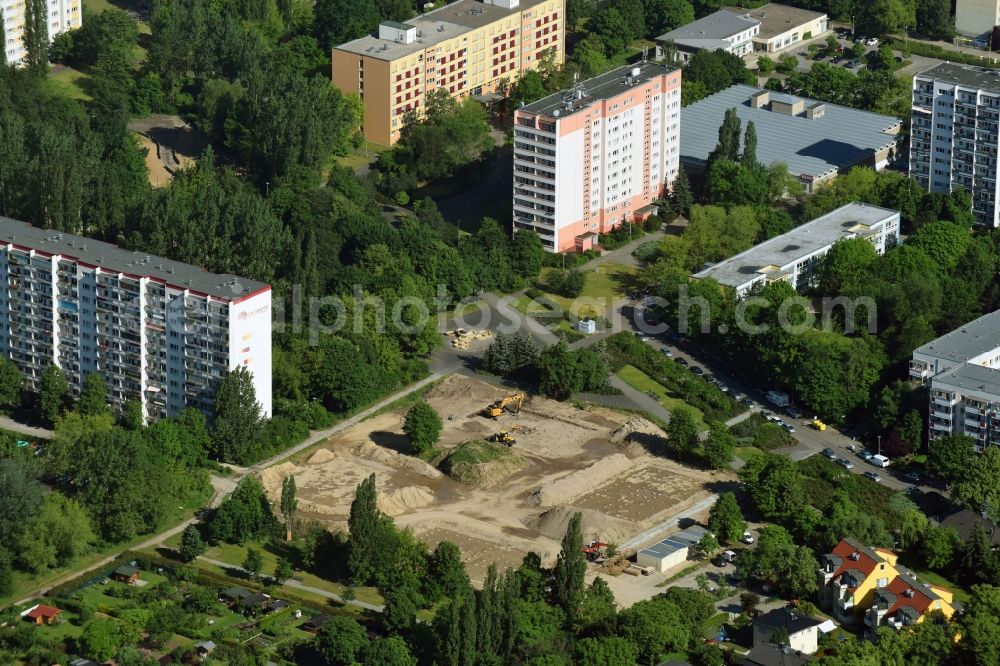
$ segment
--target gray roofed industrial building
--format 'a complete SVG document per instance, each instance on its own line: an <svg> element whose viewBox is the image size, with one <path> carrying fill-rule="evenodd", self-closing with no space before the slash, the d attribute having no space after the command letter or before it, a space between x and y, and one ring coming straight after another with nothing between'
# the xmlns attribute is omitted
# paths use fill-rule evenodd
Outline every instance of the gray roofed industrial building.
<svg viewBox="0 0 1000 666"><path fill-rule="evenodd" d="M650 566L661 572L673 567L687 559L690 547L696 545L708 531L697 525L693 525L647 548L640 550L637 556L637 565L642 566Z"/></svg>
<svg viewBox="0 0 1000 666"><path fill-rule="evenodd" d="M760 88L737 84L681 109L681 160L686 167L701 170L718 142L718 131L727 110L735 108L743 126L752 120L758 136L757 160L766 165L781 162L809 189L814 182L831 179L855 165L866 164L878 167L891 159L900 139L897 135L903 123L899 118L764 90Z"/></svg>
<svg viewBox="0 0 1000 666"><path fill-rule="evenodd" d="M754 285L785 279L798 289L811 278L810 261L814 262L839 240L851 238L871 238L883 233L882 247L875 246L880 253L885 247L885 237L891 227L898 238L899 213L885 208L855 202L844 206L709 267L694 275L696 279L712 278L720 283L734 288L741 296Z"/></svg>
<svg viewBox="0 0 1000 666"><path fill-rule="evenodd" d="M112 244L77 235L36 227L28 223L0 216L0 244L11 244L50 254L71 257L81 262L107 271L124 273L133 276L154 278L180 289L188 289L196 292L229 300L237 300L268 287L264 283L237 276L216 274L192 265L140 252L124 249Z"/></svg>
<svg viewBox="0 0 1000 666"><path fill-rule="evenodd" d="M614 96L627 89L626 76L630 79L632 86L640 85L653 78L675 70L677 68L653 62L644 62L639 64L621 67L585 81L585 87L581 86L582 98L567 103L568 91L560 91L547 96L523 107L523 111L551 117L567 117L579 111L588 109L592 100L605 99ZM638 74L633 76L634 70L638 70Z"/></svg>
<svg viewBox="0 0 1000 666"><path fill-rule="evenodd" d="M1000 347L1000 310L985 315L954 330L916 349L913 354L925 354L957 362L964 362L979 355Z"/></svg>
<svg viewBox="0 0 1000 666"><path fill-rule="evenodd" d="M718 48L724 48L728 45L724 40L760 24L757 20L748 18L730 11L720 10L707 16L663 34L656 38L656 42L672 42L679 47L686 46L692 48L714 50Z"/></svg>

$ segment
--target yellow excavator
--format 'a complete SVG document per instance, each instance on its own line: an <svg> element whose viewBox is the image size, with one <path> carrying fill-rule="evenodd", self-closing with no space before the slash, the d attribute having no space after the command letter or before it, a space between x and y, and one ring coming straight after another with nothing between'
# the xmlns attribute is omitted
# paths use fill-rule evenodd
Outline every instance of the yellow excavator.
<svg viewBox="0 0 1000 666"><path fill-rule="evenodd" d="M497 418L503 414L505 410L509 411L514 414L518 414L526 396L524 392L521 392L499 399L486 407L483 411L483 415L492 418Z"/></svg>
<svg viewBox="0 0 1000 666"><path fill-rule="evenodd" d="M516 444L516 440L510 435L508 431L501 431L488 437L487 442L493 442L500 443L508 446L512 446Z"/></svg>

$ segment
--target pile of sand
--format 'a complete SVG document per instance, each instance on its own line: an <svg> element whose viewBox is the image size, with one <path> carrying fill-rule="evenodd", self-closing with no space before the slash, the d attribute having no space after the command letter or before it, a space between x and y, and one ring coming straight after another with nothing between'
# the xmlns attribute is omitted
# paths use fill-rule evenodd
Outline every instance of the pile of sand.
<svg viewBox="0 0 1000 666"><path fill-rule="evenodd" d="M494 401L501 393L501 389L481 380L469 378L455 373L439 383L424 394L424 398L427 402L446 406L458 399L463 401L471 399L483 402L484 407L489 403Z"/></svg>
<svg viewBox="0 0 1000 666"><path fill-rule="evenodd" d="M630 469L635 463L623 454L618 453L600 460L589 467L572 473L556 481L548 486L537 489L529 495L528 502L533 505L552 506L563 504L569 504L578 497L590 492L602 483Z"/></svg>
<svg viewBox="0 0 1000 666"><path fill-rule="evenodd" d="M443 476L441 472L429 464L419 459L401 454L397 452L375 444L369 441L363 444L354 450L354 454L360 457L380 463L396 469L411 471L431 479L438 479Z"/></svg>
<svg viewBox="0 0 1000 666"><path fill-rule="evenodd" d="M284 479L289 476L294 476L303 471L303 468L291 462L285 462L278 465L263 470L260 474L260 479L266 494L273 499L280 496Z"/></svg>
<svg viewBox="0 0 1000 666"><path fill-rule="evenodd" d="M425 486L409 486L400 488L387 493L378 492L377 497L377 506L384 513L390 516L397 516L412 510L427 506L435 501L432 491Z"/></svg>
<svg viewBox="0 0 1000 666"><path fill-rule="evenodd" d="M609 435L609 439L615 443L621 442L627 439L628 436L635 432L650 433L656 431L656 426L646 419L641 417L632 417Z"/></svg>
<svg viewBox="0 0 1000 666"><path fill-rule="evenodd" d="M328 449L322 448L314 452L307 460L307 464L314 465L318 465L328 463L336 458L335 454Z"/></svg>
<svg viewBox="0 0 1000 666"><path fill-rule="evenodd" d="M625 541L639 529L637 525L628 521L609 516L599 511L564 505L560 505L548 510L525 524L528 528L533 529L554 540L561 541L567 530L570 521L575 513L580 512L582 533L585 543L593 540L619 544Z"/></svg>
<svg viewBox="0 0 1000 666"><path fill-rule="evenodd" d="M441 463L441 468L452 478L464 484L488 489L497 486L512 474L526 465L527 460L503 444L487 442L480 440L472 440L461 444L451 451Z"/></svg>

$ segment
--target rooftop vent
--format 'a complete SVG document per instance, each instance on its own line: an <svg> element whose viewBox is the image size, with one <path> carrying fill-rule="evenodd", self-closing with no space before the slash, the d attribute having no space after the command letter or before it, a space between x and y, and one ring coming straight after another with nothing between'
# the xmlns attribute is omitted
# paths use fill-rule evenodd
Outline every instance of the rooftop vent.
<svg viewBox="0 0 1000 666"><path fill-rule="evenodd" d="M750 107L757 109L764 107L769 103L770 97L769 91L760 91L750 97Z"/></svg>
<svg viewBox="0 0 1000 666"><path fill-rule="evenodd" d="M859 561L860 557L860 553L857 551L851 552L850 559L854 561Z"/></svg>

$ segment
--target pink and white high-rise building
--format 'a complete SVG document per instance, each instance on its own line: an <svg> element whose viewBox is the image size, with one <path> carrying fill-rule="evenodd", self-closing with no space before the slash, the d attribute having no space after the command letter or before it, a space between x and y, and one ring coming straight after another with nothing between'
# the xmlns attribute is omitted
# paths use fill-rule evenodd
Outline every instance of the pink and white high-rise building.
<svg viewBox="0 0 1000 666"><path fill-rule="evenodd" d="M666 193L678 172L680 143L681 70L652 62L621 68L577 84L572 90L553 94L517 110L514 117L513 228L535 230L549 252L589 250L603 234L625 222L644 219L656 209L652 204Z"/></svg>

